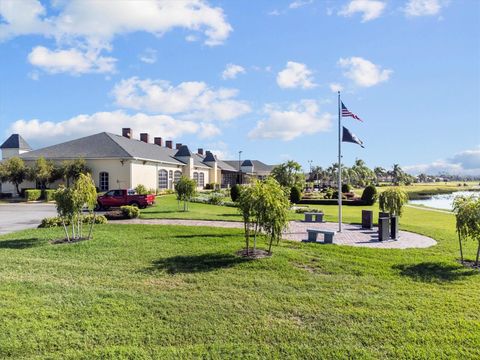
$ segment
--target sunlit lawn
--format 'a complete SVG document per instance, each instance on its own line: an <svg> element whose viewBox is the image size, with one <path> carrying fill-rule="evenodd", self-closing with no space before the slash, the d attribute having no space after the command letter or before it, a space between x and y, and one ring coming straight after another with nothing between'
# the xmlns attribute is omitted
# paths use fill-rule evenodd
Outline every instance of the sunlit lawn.
<svg viewBox="0 0 480 360"><path fill-rule="evenodd" d="M114 225L97 226L94 240L74 244L52 245L48 241L62 236L61 230L31 230L0 237L0 358L100 359L285 358L347 358L480 359L480 276L478 272L462 268L456 261L458 251L453 215L408 208L401 221L404 228L434 237L440 244L427 249L385 250L284 242L275 247L272 258L248 261L234 255L244 245L240 230L170 226ZM230 220L236 209L216 207L209 215ZM344 207L346 222L358 222L360 207ZM328 219L335 220L336 206L322 206ZM189 218L206 205L192 204ZM473 258L475 245L471 241L467 246L468 257Z"/></svg>

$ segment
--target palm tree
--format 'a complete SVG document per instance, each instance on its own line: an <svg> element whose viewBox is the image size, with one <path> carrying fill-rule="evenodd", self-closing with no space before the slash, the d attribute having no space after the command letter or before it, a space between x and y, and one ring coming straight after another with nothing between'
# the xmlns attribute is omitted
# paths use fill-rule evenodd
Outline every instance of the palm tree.
<svg viewBox="0 0 480 360"><path fill-rule="evenodd" d="M399 164L394 164L393 167L393 169L391 173L392 175L394 185L398 186L403 179L405 174L401 168Z"/></svg>
<svg viewBox="0 0 480 360"><path fill-rule="evenodd" d="M386 176L387 172L383 167L375 167L374 169L374 173L376 177L377 183L377 184L380 183L380 179L384 178Z"/></svg>

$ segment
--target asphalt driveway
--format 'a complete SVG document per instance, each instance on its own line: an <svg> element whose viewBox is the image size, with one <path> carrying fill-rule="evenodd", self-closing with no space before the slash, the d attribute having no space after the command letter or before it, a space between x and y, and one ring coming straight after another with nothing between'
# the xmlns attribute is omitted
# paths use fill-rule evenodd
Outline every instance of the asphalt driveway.
<svg viewBox="0 0 480 360"><path fill-rule="evenodd" d="M56 216L56 208L54 204L36 203L13 203L11 204L0 204L0 235L20 230L31 228L36 228L40 223L43 218L48 217Z"/></svg>

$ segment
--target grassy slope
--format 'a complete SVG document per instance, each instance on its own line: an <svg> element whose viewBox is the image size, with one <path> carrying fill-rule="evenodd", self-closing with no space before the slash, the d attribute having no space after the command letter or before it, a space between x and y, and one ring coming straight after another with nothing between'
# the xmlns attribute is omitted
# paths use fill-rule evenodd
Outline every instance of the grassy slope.
<svg viewBox="0 0 480 360"><path fill-rule="evenodd" d="M110 225L98 227L93 241L67 245L49 245L47 239L61 237L61 230L31 230L0 237L0 358L36 357L43 358L231 358L235 357L306 358L480 358L480 314L477 309L480 296L480 274L461 268L454 260L457 254L453 215L408 208L402 221L403 227L435 237L439 242L438 246L421 250L381 250L284 242L274 249L273 258L247 262L232 255L243 245L239 230L154 226ZM359 208L346 208L346 221L356 221ZM334 217L336 207L323 207L329 217ZM468 250L473 256L473 243L469 243Z"/></svg>

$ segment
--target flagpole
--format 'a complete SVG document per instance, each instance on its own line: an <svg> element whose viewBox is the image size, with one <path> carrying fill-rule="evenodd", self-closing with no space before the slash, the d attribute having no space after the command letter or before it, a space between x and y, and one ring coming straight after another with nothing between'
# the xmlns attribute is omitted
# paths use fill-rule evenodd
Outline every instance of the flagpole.
<svg viewBox="0 0 480 360"><path fill-rule="evenodd" d="M342 174L342 170L341 161L342 157L341 152L341 140L342 142L341 135L341 106L340 91L338 91L338 216L339 228L339 232L342 232Z"/></svg>

